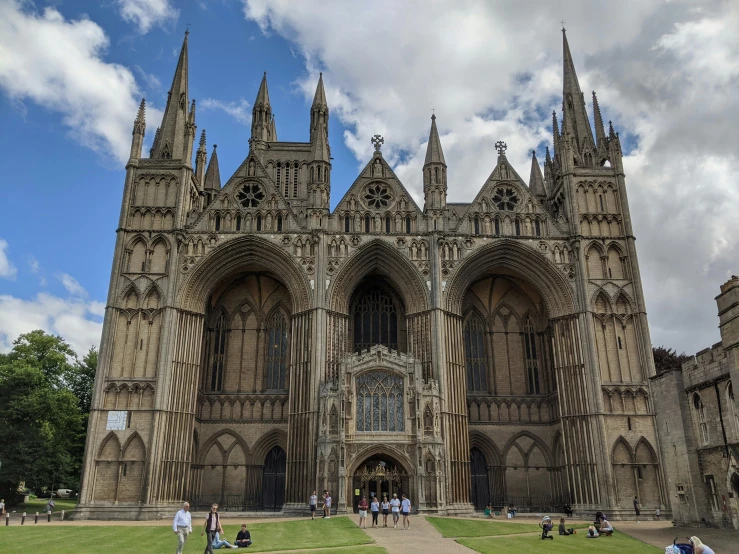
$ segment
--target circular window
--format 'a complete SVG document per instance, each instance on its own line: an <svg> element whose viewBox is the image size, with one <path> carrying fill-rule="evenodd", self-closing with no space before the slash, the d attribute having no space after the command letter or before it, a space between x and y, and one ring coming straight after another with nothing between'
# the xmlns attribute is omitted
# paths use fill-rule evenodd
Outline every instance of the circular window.
<svg viewBox="0 0 739 554"><path fill-rule="evenodd" d="M250 208L257 208L265 196L259 184L255 183L246 183L237 193L237 199L243 207Z"/></svg>
<svg viewBox="0 0 739 554"><path fill-rule="evenodd" d="M506 210L511 211L515 208L519 201L519 198L516 192L513 188L505 187L500 187L495 190L492 196L492 201L499 210Z"/></svg>
<svg viewBox="0 0 739 554"><path fill-rule="evenodd" d="M369 186L366 190L364 198L370 208L378 209L387 207L391 199L391 195L387 186L380 184L375 184Z"/></svg>

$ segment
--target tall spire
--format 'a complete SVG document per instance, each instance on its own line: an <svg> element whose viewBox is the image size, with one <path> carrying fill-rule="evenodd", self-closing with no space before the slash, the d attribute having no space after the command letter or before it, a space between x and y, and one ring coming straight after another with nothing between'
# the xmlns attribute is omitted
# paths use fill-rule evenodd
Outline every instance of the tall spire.
<svg viewBox="0 0 739 554"><path fill-rule="evenodd" d="M270 136L272 123L272 112L269 97L267 82L266 72L265 72L259 88L252 112L251 144L255 146L260 145L272 140Z"/></svg>
<svg viewBox="0 0 739 554"><path fill-rule="evenodd" d="M195 175L200 186L203 187L205 175L207 157L206 140L206 131L202 130L199 145L196 155Z"/></svg>
<svg viewBox="0 0 739 554"><path fill-rule="evenodd" d="M529 189L534 196L542 198L547 196L546 190L542 173L536 155L535 151L532 151L532 163L529 184Z"/></svg>
<svg viewBox="0 0 739 554"><path fill-rule="evenodd" d="M600 109L595 91L592 92L593 102L594 118L597 142L597 148L600 149L605 147L606 142L606 138L604 126Z"/></svg>
<svg viewBox="0 0 739 554"><path fill-rule="evenodd" d="M276 142L278 141L277 134L275 116L273 113L271 120L270 133L270 141L272 142Z"/></svg>
<svg viewBox="0 0 739 554"><path fill-rule="evenodd" d="M145 100L142 98L138 111L136 119L134 121L132 135L132 142L130 156L131 159L137 159L141 157L143 143L143 139L145 135L146 124L145 117Z"/></svg>
<svg viewBox="0 0 739 554"><path fill-rule="evenodd" d="M327 141L328 131L329 113L323 81L322 73L320 73L318 82L311 109L310 138L311 142L315 141L319 132L325 133Z"/></svg>
<svg viewBox="0 0 739 554"><path fill-rule="evenodd" d="M169 92L161 126L161 131L152 148L152 158L182 159L186 156L185 139L186 126L188 122L188 106L189 102L188 87L188 39L189 31L186 32L171 87Z"/></svg>
<svg viewBox="0 0 739 554"><path fill-rule="evenodd" d="M436 124L436 117L433 113L431 119L432 120L424 165L432 163L440 163L446 165L440 140Z"/></svg>
<svg viewBox="0 0 739 554"><path fill-rule="evenodd" d="M213 152L211 156L205 176L204 183L204 188L217 191L221 189L221 183L218 160L216 151L217 145L213 144Z"/></svg>
<svg viewBox="0 0 739 554"><path fill-rule="evenodd" d="M565 129L570 129L574 136L575 143L579 152L586 146L594 147L593 136L586 110L583 95L578 81L565 30L563 27L563 117L566 124Z"/></svg>

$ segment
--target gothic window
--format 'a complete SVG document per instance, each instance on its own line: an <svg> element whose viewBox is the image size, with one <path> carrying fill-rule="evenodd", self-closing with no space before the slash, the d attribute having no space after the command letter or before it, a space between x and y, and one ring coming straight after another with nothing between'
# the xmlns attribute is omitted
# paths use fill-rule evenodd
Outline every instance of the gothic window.
<svg viewBox="0 0 739 554"><path fill-rule="evenodd" d="M370 208L379 209L387 207L391 199L391 195L387 186L379 184L375 184L369 186L366 190L364 198Z"/></svg>
<svg viewBox="0 0 739 554"><path fill-rule="evenodd" d="M709 441L709 437L704 405L703 405L701 397L696 393L693 400L694 407L698 414L698 419L700 431L701 440L703 445L707 445Z"/></svg>
<svg viewBox="0 0 739 554"><path fill-rule="evenodd" d="M399 432L404 431L403 382L402 377L388 371L376 370L361 375L356 378L356 427L358 432L376 432L380 431Z"/></svg>
<svg viewBox="0 0 739 554"><path fill-rule="evenodd" d="M537 237L540 237L541 235L541 231L540 222L539 220L535 220L535 233Z"/></svg>
<svg viewBox="0 0 739 554"><path fill-rule="evenodd" d="M271 317L267 325L266 379L265 386L266 390L285 390L286 388L288 341L288 330L286 318L280 310L276 310Z"/></svg>
<svg viewBox="0 0 739 554"><path fill-rule="evenodd" d="M345 232L350 232L350 218L349 214L346 214L345 217Z"/></svg>
<svg viewBox="0 0 739 554"><path fill-rule="evenodd" d="M236 216L236 229L237 231L241 230L242 218L240 214Z"/></svg>
<svg viewBox="0 0 739 554"><path fill-rule="evenodd" d="M439 169L437 168L435 168L435 182L438 183L439 183Z"/></svg>
<svg viewBox="0 0 739 554"><path fill-rule="evenodd" d="M494 221L495 236L496 235L500 235L500 220L496 217Z"/></svg>
<svg viewBox="0 0 739 554"><path fill-rule="evenodd" d="M258 214L256 218L256 229L257 231L261 231L262 229L262 218L261 214Z"/></svg>
<svg viewBox="0 0 739 554"><path fill-rule="evenodd" d="M526 359L527 371L527 392L530 394L540 394L539 373L536 344L536 337L531 320L527 317L524 328L524 338Z"/></svg>
<svg viewBox="0 0 739 554"><path fill-rule="evenodd" d="M226 314L221 312L218 317L213 334L213 342L211 366L211 375L210 390L214 392L221 392L223 385L223 376L225 361L227 326Z"/></svg>
<svg viewBox="0 0 739 554"><path fill-rule="evenodd" d="M474 233L475 235L479 235L480 233L480 220L478 216L475 216L474 221Z"/></svg>
<svg viewBox="0 0 739 554"><path fill-rule="evenodd" d="M286 198L288 197L290 180L290 165L288 162L285 166L284 190L284 197Z"/></svg>
<svg viewBox="0 0 739 554"><path fill-rule="evenodd" d="M365 232L368 233L370 232L370 218L369 214L366 214L364 220L364 222Z"/></svg>
<svg viewBox="0 0 739 554"><path fill-rule="evenodd" d="M221 217L218 213L215 218L215 230L218 231L220 230L221 226Z"/></svg>
<svg viewBox="0 0 739 554"><path fill-rule="evenodd" d="M283 228L283 219L281 214L278 214L277 217L277 232L282 232Z"/></svg>
<svg viewBox="0 0 739 554"><path fill-rule="evenodd" d="M410 216L406 216L405 222L406 224L406 233L409 234L411 233L411 220Z"/></svg>
<svg viewBox="0 0 739 554"><path fill-rule="evenodd" d="M520 236L520 222L517 218L515 221L515 232L516 236Z"/></svg>
<svg viewBox="0 0 739 554"><path fill-rule="evenodd" d="M503 187L499 187L494 192L491 199L498 209L502 211L505 210L510 211L514 210L519 201L519 198L516 192L513 188Z"/></svg>
<svg viewBox="0 0 739 554"><path fill-rule="evenodd" d="M330 412L329 421L329 431L332 436L338 434L338 413L336 407L336 405L332 405Z"/></svg>
<svg viewBox="0 0 739 554"><path fill-rule="evenodd" d="M275 179L275 183L279 191L279 186L280 188L282 174L281 173L282 169L282 165L279 161L276 165L276 167L275 172L276 170Z"/></svg>
<svg viewBox="0 0 739 554"><path fill-rule="evenodd" d="M602 195L599 195L600 210L601 212L605 212L604 206L603 197Z"/></svg>
<svg viewBox="0 0 739 554"><path fill-rule="evenodd" d="M468 318L465 323L464 332L464 341L467 375L467 391L487 391L486 376L485 347L484 348L485 332L485 328L484 323L480 317L474 311Z"/></svg>
<svg viewBox="0 0 739 554"><path fill-rule="evenodd" d="M622 344L621 337L617 337L618 349L622 349Z"/></svg>
<svg viewBox="0 0 739 554"><path fill-rule="evenodd" d="M237 192L237 199L243 207L250 208L257 208L265 196L259 184L255 183L247 183Z"/></svg>
<svg viewBox="0 0 739 554"><path fill-rule="evenodd" d="M391 219L389 215L386 215L385 220L385 230L386 234L390 234L391 232Z"/></svg>
<svg viewBox="0 0 739 554"><path fill-rule="evenodd" d="M394 350L398 350L398 314L395 304L387 291L380 287L376 286L367 289L356 302L354 308L354 352L360 352L378 343Z"/></svg>
<svg viewBox="0 0 739 554"><path fill-rule="evenodd" d="M293 181L293 197L297 197L298 195L298 183L299 169L299 165L297 162L294 164Z"/></svg>

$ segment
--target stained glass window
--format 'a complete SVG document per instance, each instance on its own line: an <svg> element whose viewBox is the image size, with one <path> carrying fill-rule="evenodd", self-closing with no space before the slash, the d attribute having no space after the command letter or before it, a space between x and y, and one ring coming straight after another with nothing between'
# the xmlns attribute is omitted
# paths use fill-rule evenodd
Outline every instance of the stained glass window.
<svg viewBox="0 0 739 554"><path fill-rule="evenodd" d="M267 329L266 378L265 388L268 390L282 390L286 389L287 362L288 344L288 330L286 318L281 311L277 310L271 317L268 324Z"/></svg>
<svg viewBox="0 0 739 554"><path fill-rule="evenodd" d="M474 311L468 318L465 323L464 332L464 339L467 374L467 390L472 391L487 391L486 378L486 367L484 341L484 322Z"/></svg>
<svg viewBox="0 0 739 554"><path fill-rule="evenodd" d="M377 344L384 345L391 349L398 350L398 313L394 302L390 295L382 288L376 286L370 288L363 292L360 298L356 301L354 309L354 351L359 352Z"/></svg>
<svg viewBox="0 0 739 554"><path fill-rule="evenodd" d="M375 432L379 431L400 432L404 431L403 382L403 377L387 371L376 370L357 376L356 383L357 390L356 395L357 400L356 419L358 432Z"/></svg>

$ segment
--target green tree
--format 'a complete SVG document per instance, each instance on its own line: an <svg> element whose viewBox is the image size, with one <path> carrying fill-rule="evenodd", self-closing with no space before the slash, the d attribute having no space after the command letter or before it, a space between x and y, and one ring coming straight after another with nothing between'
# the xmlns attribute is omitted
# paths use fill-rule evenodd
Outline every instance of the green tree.
<svg viewBox="0 0 739 554"><path fill-rule="evenodd" d="M675 350L659 346L661 347L653 347L653 357L655 365L656 373L659 374L669 371L679 370L684 362L689 360L692 357L685 354L686 353L677 354Z"/></svg>
<svg viewBox="0 0 739 554"><path fill-rule="evenodd" d="M74 366L69 385L70 389L78 399L81 412L86 416L90 413L91 401L95 375L98 363L98 353L97 348L92 346L82 359L76 362Z"/></svg>
<svg viewBox="0 0 739 554"><path fill-rule="evenodd" d="M74 352L62 338L38 330L19 336L10 353L0 356L0 455L0 494L12 503L18 483L24 480L29 488L38 489L54 485L77 486L81 462L80 443L84 441L85 416L81 412L79 399L67 386L75 379L77 359Z"/></svg>

